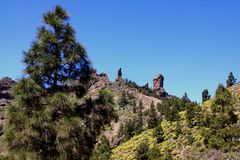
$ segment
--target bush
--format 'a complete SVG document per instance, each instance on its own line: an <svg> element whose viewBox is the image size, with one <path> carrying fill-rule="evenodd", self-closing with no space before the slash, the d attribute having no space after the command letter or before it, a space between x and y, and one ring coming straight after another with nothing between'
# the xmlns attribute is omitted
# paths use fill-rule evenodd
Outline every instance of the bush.
<svg viewBox="0 0 240 160"><path fill-rule="evenodd" d="M160 123L155 129L154 131L154 135L157 139L157 143L160 143L164 141L164 132Z"/></svg>
<svg viewBox="0 0 240 160"><path fill-rule="evenodd" d="M158 147L155 146L151 148L148 152L148 156L149 160L160 160L161 157L160 150Z"/></svg>
<svg viewBox="0 0 240 160"><path fill-rule="evenodd" d="M148 154L149 148L149 146L147 140L139 144L138 148L137 146L136 154L135 158L138 160L149 160Z"/></svg>

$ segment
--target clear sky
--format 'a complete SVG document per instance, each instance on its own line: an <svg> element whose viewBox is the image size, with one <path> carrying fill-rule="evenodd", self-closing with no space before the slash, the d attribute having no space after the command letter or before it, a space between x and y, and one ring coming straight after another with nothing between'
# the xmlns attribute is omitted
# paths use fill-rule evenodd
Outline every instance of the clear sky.
<svg viewBox="0 0 240 160"><path fill-rule="evenodd" d="M42 14L47 11L52 9L58 4L65 8L71 17L70 22L77 32L77 38L86 48L94 67L100 72L106 72L111 80L115 79L119 67L122 67L124 78L132 79L141 85L148 83L152 85L152 79L157 73L162 73L165 78L165 89L172 95L182 96L186 90L191 100L196 100L200 102L202 89L208 88L212 95L220 82L224 84L230 71L234 73L235 77L240 79L240 0L78 0L52 1L34 0L25 0L21 1L15 0L1 0L0 5L0 77L9 76L16 79L21 77L24 66L21 61L23 59L22 52L27 50L34 39L36 35L36 28L40 26L42 22Z"/></svg>

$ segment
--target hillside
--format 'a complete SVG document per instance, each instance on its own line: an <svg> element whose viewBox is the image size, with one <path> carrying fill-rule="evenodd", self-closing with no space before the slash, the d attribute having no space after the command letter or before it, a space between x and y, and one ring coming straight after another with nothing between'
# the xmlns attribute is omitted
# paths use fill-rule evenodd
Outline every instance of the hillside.
<svg viewBox="0 0 240 160"><path fill-rule="evenodd" d="M135 137L112 150L113 153L111 159L114 160L123 160L134 159L134 155L137 147L140 143L146 140L147 140L151 148L152 147L157 144L155 143L156 139L153 135L153 130L147 130L141 134L136 136Z"/></svg>
<svg viewBox="0 0 240 160"><path fill-rule="evenodd" d="M106 127L106 131L103 133L108 139L112 148L112 153L111 160L134 160L138 146L143 142L147 142L150 149L155 148L159 149L160 158L163 159L169 157L173 159L201 159L205 160L212 159L239 159L235 157L240 157L239 147L239 140L235 140L235 147L229 151L226 152L221 149L207 148L204 142L204 129L197 125L189 126L188 111L185 109L178 111L174 110L177 114L174 116L180 116L178 120L169 121L165 116L163 112L160 108L164 106L165 101L169 101L169 103L174 108L176 104L170 101L173 97L168 96L168 98L158 97L153 93L159 89L152 89L145 86L142 87L135 85L135 82L129 82L118 76L116 81L112 82L109 80L107 74L103 73L99 74L94 70L92 75L90 88L85 97L85 99L95 99L98 97L99 91L104 90L111 92L115 105L115 110L118 116L118 121L112 121L110 126ZM155 133L155 129L148 129L148 121L149 117L146 115L151 108L153 104L159 115L162 115L163 120L159 124L163 130L164 136L163 134L164 139L161 143L157 143L157 138ZM138 111L140 109L143 114L142 118L143 122L142 131L137 133L133 130L130 137L126 138L125 128L129 121L133 121L139 117L138 113L134 113L133 109L135 106ZM9 92L11 86L15 84L15 82L8 78L4 78L1 82L5 82L0 87L2 89L1 93L2 109L2 117L6 117L3 114L4 108L9 100L4 99L4 95L9 95L5 98L11 98ZM240 84L236 84L228 89L233 96L235 113L236 113L240 119ZM194 124L199 123L197 119L199 117L204 116L205 112L210 112L214 99L213 97L212 99L207 101L202 104L195 106L198 111L196 111L199 115L192 118L191 120ZM157 82L153 79L153 87L159 86L163 87L163 81ZM121 102L124 94L126 103L122 106ZM1 152L5 153L5 147L1 145ZM240 124L239 121L236 125L239 129ZM139 108L140 102L143 108ZM180 102L181 104L181 99L176 98ZM163 88L158 90L164 90Z"/></svg>
<svg viewBox="0 0 240 160"><path fill-rule="evenodd" d="M240 117L240 83L239 83L237 84L236 84L230 87L229 90L235 98L235 104L236 112Z"/></svg>
<svg viewBox="0 0 240 160"><path fill-rule="evenodd" d="M181 99L174 97L168 96L164 98L154 93L159 91L165 91L163 88L163 80L156 81L156 77L153 81L154 88L148 88L148 85L142 86L137 86L135 82L124 80L121 76L117 76L116 81L112 82L109 80L107 74L104 73L98 74L95 69L92 74L90 89L84 97L84 99L96 99L99 95L99 91L104 90L109 91L113 97L115 109L118 116L118 121L112 121L110 126L106 126L106 131L102 134L107 137L110 143L112 150L111 160L134 160L139 146L144 142L148 143L149 147L149 152L153 149L158 150L153 155L160 154L153 159L179 159L185 160L186 159L200 159L204 160L213 159L219 160L232 159L239 159L240 155L240 139L235 139L231 140L234 147L226 149L207 147L205 143L205 132L206 134L211 127L204 127L199 124L206 120L206 116L211 113L211 108L215 98L213 98L203 103L198 105L191 102L185 96ZM157 139L156 128L148 129L149 113L153 104L158 118L163 120L157 125L162 127L164 139L159 143ZM9 91L11 86L15 84L15 82L8 78L4 78L1 82L7 80L6 83L2 83L1 92L1 101L4 102L2 106L2 117L4 117L3 112L6 106L6 102L9 102L12 98ZM233 97L234 112L240 117L240 84L236 84L228 89ZM142 119L143 122L141 132L136 129L131 131L127 130L130 121L134 125L138 124L137 120L139 117L139 111L143 112ZM195 108L194 111L196 115L190 118L191 122L191 127L189 124L189 110L188 105ZM236 125L229 126L227 130L231 133L234 130L239 130L240 122L238 121ZM166 110L172 110L174 115L172 118L167 116ZM2 154L5 153L6 148L3 144L0 149ZM5 92L10 99L7 101L3 96ZM182 104L183 102L186 108L180 109ZM138 111L134 113L134 107ZM167 106L171 108L162 109ZM8 83L7 88L3 87ZM240 134L239 131L233 134ZM121 104L124 99L125 104ZM178 110L173 109L177 106ZM126 134L130 134L130 136L126 136ZM82 103L86 103L84 100Z"/></svg>
<svg viewBox="0 0 240 160"><path fill-rule="evenodd" d="M153 79L153 84L154 88L150 88L146 85L142 87L137 85L136 83L131 81L125 80L121 76L117 75L116 81L111 82L108 78L107 74L103 73L98 74L96 70L93 71L91 86L88 92L85 97L93 97L97 95L100 90L106 90L110 91L113 97L115 105L115 110L119 116L117 122L112 122L105 132L105 136L106 135L110 141L112 146L116 146L123 142L124 137L119 136L119 132L122 127L130 120L137 117L137 113L133 113L133 107L136 107L137 110L140 102L141 102L143 107L141 112L146 112L150 107L152 103L156 106L161 103L163 99L169 96L163 88L164 80L163 76L158 76ZM126 102L120 105L123 97ZM144 123L146 123L146 119L144 119ZM158 92L158 95L154 94ZM159 95L165 95L164 96Z"/></svg>
<svg viewBox="0 0 240 160"><path fill-rule="evenodd" d="M218 144L219 145L215 144L215 147L206 144L206 135L211 129L211 125L205 127L205 124L197 124L200 123L199 119L206 122L207 115L211 114L211 107L214 102L215 97L208 101L203 104L196 106L196 111L195 111L197 115L192 118L191 121L193 125L189 126L188 115L188 110L178 112L179 117L179 121L173 121L163 120L160 124L163 130L164 134L164 139L161 143L157 143L155 134L153 129L144 131L142 134L135 136L131 139L123 144L117 147L112 150L112 160L118 159L125 160L134 160L137 152L137 147L142 143L147 140L150 149L154 147L154 146L158 148L161 156L157 156L153 159L161 158L159 159L180 159L184 160L186 159L199 160L197 159L207 160L212 159L217 160L236 159L236 160L240 159L240 120L235 124L219 130L221 134L221 132L226 132L229 137L234 131L234 135L239 138L231 139L230 141L222 142L220 138ZM240 84L236 84L228 89L233 96L234 102L233 106L235 111L240 119L239 109ZM227 143L231 144L227 148ZM211 137L215 135L207 135ZM209 141L208 143L214 143ZM176 127L179 125L181 127ZM221 145L218 147L216 146Z"/></svg>
<svg viewBox="0 0 240 160"><path fill-rule="evenodd" d="M160 97L160 94L164 93L164 95L168 95L163 88L163 76L158 78L162 78L152 82L155 83L155 89L152 89L145 86L143 87L137 86L135 82L129 82L118 76L116 81L111 82L108 78L108 74L102 73L98 74L96 70L92 70L91 79L88 91L79 104L83 105L88 102L86 100L90 99L94 100L99 98L99 91L105 90L110 92L113 97L115 110L118 116L118 121L112 121L110 126L106 126L106 130L104 133L110 141L112 146L117 146L123 142L125 137L119 136L119 131L123 125L124 126L126 122L130 120L134 117L137 117L137 113L133 113L133 106L138 107L141 101L143 107L142 112L147 111L150 107L152 103L156 106L157 104L161 103L163 99L167 97ZM0 80L0 88L1 118L0 125L2 126L5 121L5 118L7 118L4 113L7 107L9 102L13 99L12 95L10 93L11 88L17 83L9 78L4 78ZM123 93L125 93L126 99L126 104L120 106L120 102L123 96ZM1 153L5 152L5 146L0 146ZM159 97L154 93L158 92ZM1 126L1 128L1 135L3 131ZM146 118L143 122L146 123ZM159 86L161 82L161 87ZM151 94L155 96L151 96Z"/></svg>

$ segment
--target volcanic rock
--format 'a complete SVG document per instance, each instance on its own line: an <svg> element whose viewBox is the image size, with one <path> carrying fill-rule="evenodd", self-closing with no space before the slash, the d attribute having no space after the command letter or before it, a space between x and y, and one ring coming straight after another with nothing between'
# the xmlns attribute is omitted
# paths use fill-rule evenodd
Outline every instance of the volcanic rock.
<svg viewBox="0 0 240 160"><path fill-rule="evenodd" d="M163 88L164 86L164 79L163 75L159 74L153 79L154 90L155 89Z"/></svg>
<svg viewBox="0 0 240 160"><path fill-rule="evenodd" d="M0 125L3 125L3 123L5 119L4 111L6 107L10 102L13 98L13 96L12 96L10 91L11 89L16 83L15 81L8 77L3 77L5 78L0 79ZM2 132L3 134L2 128L0 128L0 135L2 135Z"/></svg>
<svg viewBox="0 0 240 160"><path fill-rule="evenodd" d="M98 74L97 73L96 69L94 69L93 68L90 82L90 86L89 90L92 91L102 90L102 89L106 88L106 87L110 82L110 81L107 74L106 73L102 73Z"/></svg>
<svg viewBox="0 0 240 160"><path fill-rule="evenodd" d="M12 86L16 84L16 82L12 80L12 79L8 77L3 77L5 78L0 79L0 103L2 106L2 103L6 103L10 100L14 98L13 97L10 92L10 90L12 87Z"/></svg>
<svg viewBox="0 0 240 160"><path fill-rule="evenodd" d="M160 98L164 98L168 97L168 94L163 87L164 87L164 76L162 74L158 74L153 80L153 89L156 93L156 95Z"/></svg>

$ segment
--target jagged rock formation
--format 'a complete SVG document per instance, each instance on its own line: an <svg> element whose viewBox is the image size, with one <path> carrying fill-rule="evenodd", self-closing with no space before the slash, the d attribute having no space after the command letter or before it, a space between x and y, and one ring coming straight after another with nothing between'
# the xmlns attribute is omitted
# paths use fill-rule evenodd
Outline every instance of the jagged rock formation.
<svg viewBox="0 0 240 160"><path fill-rule="evenodd" d="M93 69L92 72L92 74L90 82L90 86L89 91L92 92L93 92L104 89L110 82L110 81L107 74L105 73L103 73L97 74L97 70L95 69Z"/></svg>
<svg viewBox="0 0 240 160"><path fill-rule="evenodd" d="M164 86L164 78L162 74L159 74L153 79L154 89L163 88Z"/></svg>
<svg viewBox="0 0 240 160"><path fill-rule="evenodd" d="M163 75L159 74L153 79L153 89L156 93L157 96L161 98L164 98L168 97L168 94L163 87L164 87L164 79Z"/></svg>

